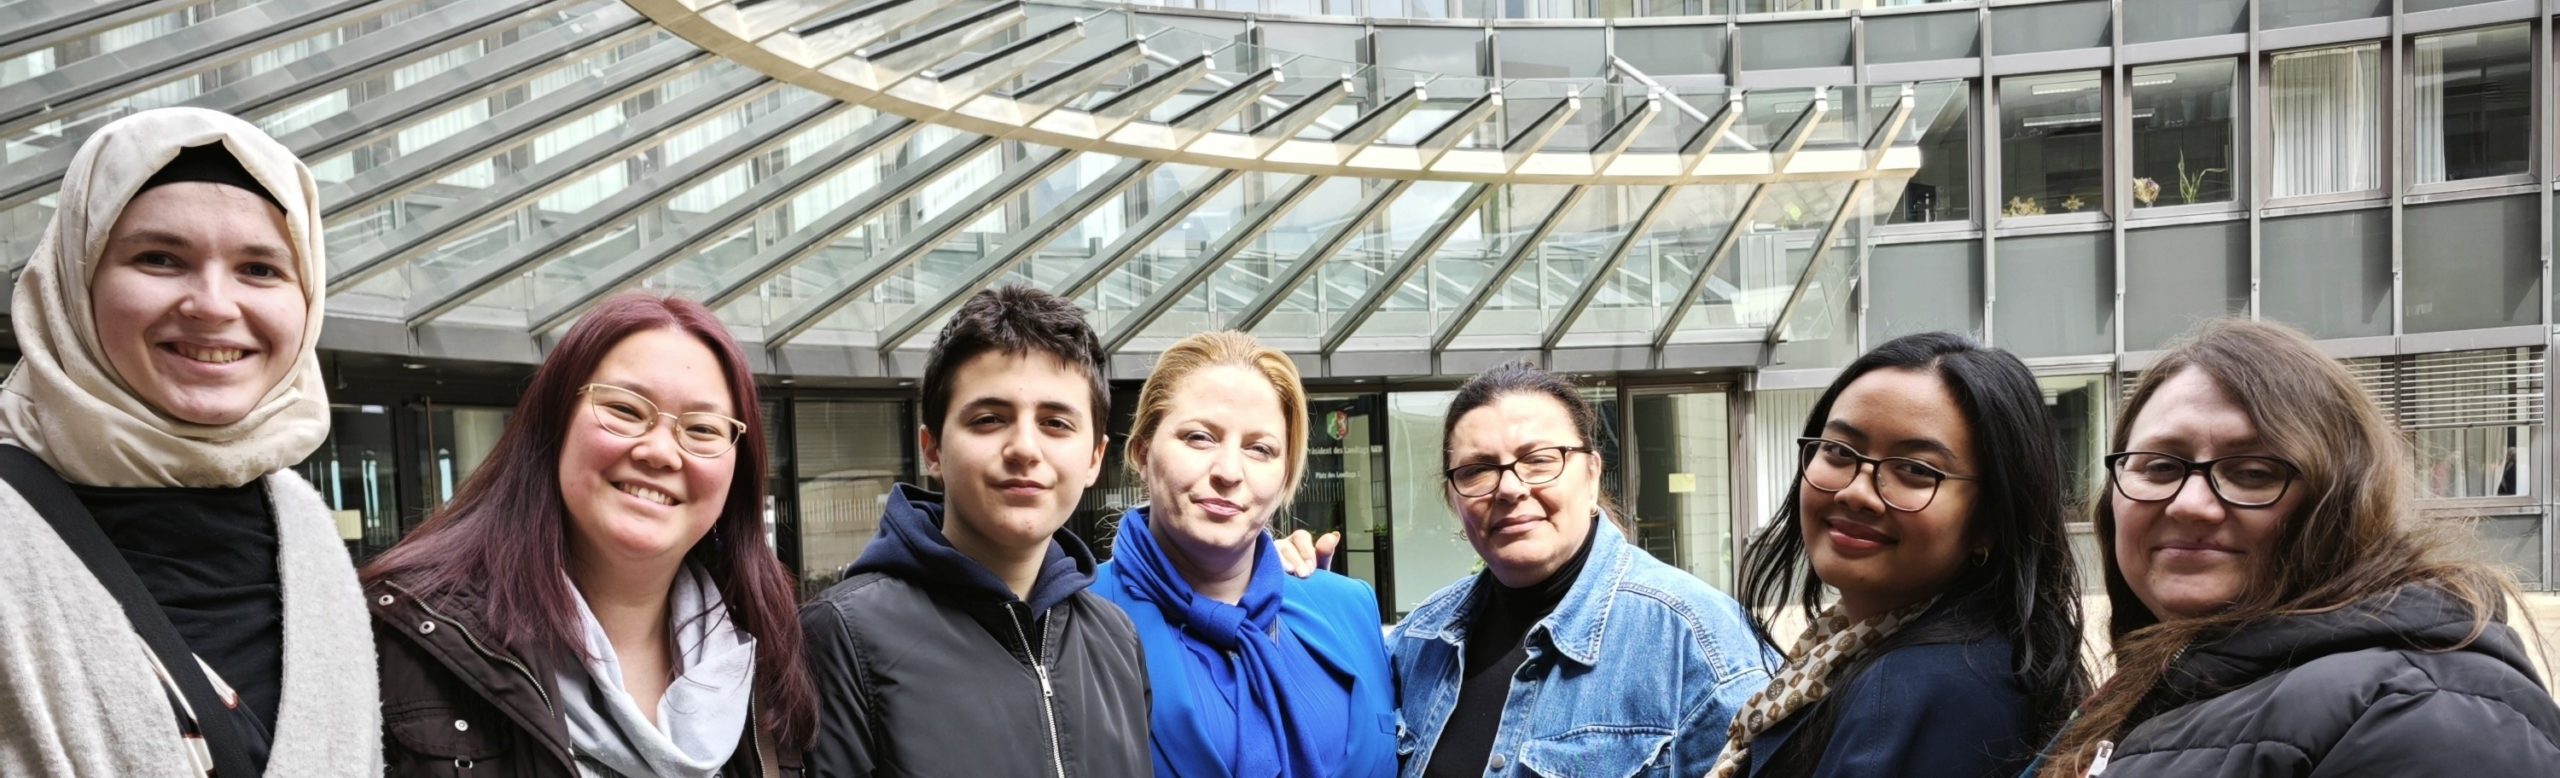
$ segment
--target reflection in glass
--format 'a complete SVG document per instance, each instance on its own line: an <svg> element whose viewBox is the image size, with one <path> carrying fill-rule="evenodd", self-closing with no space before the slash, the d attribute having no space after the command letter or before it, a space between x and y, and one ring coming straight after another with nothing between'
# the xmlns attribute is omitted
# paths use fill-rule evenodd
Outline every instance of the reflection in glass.
<svg viewBox="0 0 2560 778"><path fill-rule="evenodd" d="M1971 136L1971 89L1954 89L1947 105L1928 126L1915 128L1921 152L1921 168L1906 182L1880 180L1875 187L1879 205L1885 205L1883 223L1915 223L1945 221L1965 221L1970 218ZM1889 107L1898 96L1872 95L1871 104Z"/></svg>
<svg viewBox="0 0 2560 778"><path fill-rule="evenodd" d="M2107 149L2103 129L2104 92L2102 75L2095 71L2009 77L2000 80L2001 152L2003 216L2012 218L2055 214L2104 212L2103 170Z"/></svg>
<svg viewBox="0 0 2560 778"><path fill-rule="evenodd" d="M2225 59L2134 67L2131 78L2133 163L2128 192L2136 208L2228 202L2233 199L2237 165L2233 116L2236 61Z"/></svg>
<svg viewBox="0 0 2560 778"><path fill-rule="evenodd" d="M1370 583L1384 598L1393 596L1380 574L1388 566L1380 553L1389 536L1388 516L1387 427L1380 423L1384 395L1312 395L1308 402L1308 456L1303 484L1288 513L1272 524L1277 533L1302 528L1315 535L1339 530L1344 536L1335 567L1345 574Z"/></svg>
<svg viewBox="0 0 2560 778"><path fill-rule="evenodd" d="M359 562L396 544L403 531L398 508L393 419L384 406L332 404L330 408L331 424L328 440L294 469L313 486L337 517L342 538L354 544L351 550Z"/></svg>
<svg viewBox="0 0 2560 778"><path fill-rule="evenodd" d="M2382 120L2378 44L2361 45L2279 54L2272 58L2269 113L2273 130L2271 176L2273 197L2282 197L2365 191L2380 188L2382 162L2379 139Z"/></svg>
<svg viewBox="0 0 2560 778"><path fill-rule="evenodd" d="M878 531L879 515L892 486L911 472L906 441L916 427L910 405L896 400L803 400L794 405L794 455L798 470L794 493L799 506L803 591L816 591L834 583L844 567L856 559Z"/></svg>
<svg viewBox="0 0 2560 778"><path fill-rule="evenodd" d="M1734 581L1728 398L1721 390L1670 394L1640 394L1632 398L1632 423L1629 433L1636 479L1632 516L1637 526L1637 543L1659 559L1683 569L1716 586L1729 588Z"/></svg>
<svg viewBox="0 0 2560 778"><path fill-rule="evenodd" d="M2529 26L2517 25L2419 37L2411 52L2414 75L2410 116L2416 183L2428 183L2527 173L2532 143L2532 83Z"/></svg>

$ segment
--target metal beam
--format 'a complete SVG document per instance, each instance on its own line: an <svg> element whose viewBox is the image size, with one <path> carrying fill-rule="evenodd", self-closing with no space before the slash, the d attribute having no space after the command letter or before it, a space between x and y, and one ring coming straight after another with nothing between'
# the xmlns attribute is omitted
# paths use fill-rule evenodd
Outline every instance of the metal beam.
<svg viewBox="0 0 2560 778"><path fill-rule="evenodd" d="M1245 172L1236 170L1220 170L1201 186L1185 190L1149 213L1141 223L1123 232L1121 236L1098 252L1095 258L1082 267L1064 283L1058 285L1050 291L1072 301L1089 292L1111 273L1125 264L1228 186L1243 178Z"/></svg>
<svg viewBox="0 0 2560 778"><path fill-rule="evenodd" d="M1102 337L1105 354L1115 352L1216 272L1244 248L1262 236L1270 226L1304 201L1327 178L1310 176L1282 191L1278 197L1266 200L1230 229L1217 246L1187 268L1170 283L1162 285Z"/></svg>
<svg viewBox="0 0 2560 778"><path fill-rule="evenodd" d="M872 263L822 298L802 304L789 320L778 328L767 326L765 347L777 350L800 335L812 329L846 305L864 295L893 274L913 264L983 216L1005 206L1007 200L1036 185L1067 164L1078 152L1044 148L1039 157L1011 162L1004 174L976 189L964 200L968 205L952 207L902 236L898 244L885 252L886 257Z"/></svg>
<svg viewBox="0 0 2560 778"><path fill-rule="evenodd" d="M1092 135L1104 138L1119 128L1144 117L1157 105L1206 76L1210 67L1210 56L1206 53L1167 67L1162 71L1103 101L1089 112L1094 120Z"/></svg>
<svg viewBox="0 0 2560 778"><path fill-rule="evenodd" d="M884 355L919 334L937 318L955 309L972 294L1014 268L1084 220L1094 210L1117 199L1127 189L1162 167L1166 163L1142 160L1123 160L1026 228L1008 237L1008 243L972 268L969 277L955 284L934 303L917 306L885 328L877 344Z"/></svg>
<svg viewBox="0 0 2560 778"><path fill-rule="evenodd" d="M1570 118L1579 112L1581 99L1577 93L1562 99L1545 111L1506 141L1502 150L1505 160L1505 171L1515 171L1531 157L1546 146Z"/></svg>
<svg viewBox="0 0 2560 778"><path fill-rule="evenodd" d="M1436 253L1494 193L1498 185L1480 183L1474 185L1460 197L1448 215L1431 226L1428 231L1402 253L1394 266L1352 305L1324 334L1320 349L1328 357L1351 337L1382 304L1402 287L1430 256Z"/></svg>
<svg viewBox="0 0 2560 778"><path fill-rule="evenodd" d="M1509 280L1590 190L1591 186L1581 185L1568 191L1556 209L1545 218L1473 292L1454 317L1444 321L1433 337L1431 351L1435 354L1444 351L1491 299L1502 290ZM1648 101L1647 107L1623 118L1597 142L1591 153L1600 159L1594 163L1595 169L1602 168L1628 147L1660 108L1659 101Z"/></svg>
<svg viewBox="0 0 2560 778"><path fill-rule="evenodd" d="M1370 112L1361 115L1329 139L1338 147L1364 148L1381 137L1427 97L1423 87L1418 84L1388 98Z"/></svg>
<svg viewBox="0 0 2560 778"><path fill-rule="evenodd" d="M1146 52L1142 41L1130 39L1093 57L1069 66L1014 93L1011 97L1018 102L1042 107L1053 108L1087 94L1131 66L1144 59Z"/></svg>
<svg viewBox="0 0 2560 778"><path fill-rule="evenodd" d="M1327 80L1313 92L1298 99L1254 126L1248 134L1253 139L1257 158L1264 157L1280 147L1281 143L1296 136L1312 126L1336 105L1353 93L1356 87L1350 78Z"/></svg>
<svg viewBox="0 0 2560 778"><path fill-rule="evenodd" d="M354 106L302 130L278 136L278 140L302 159L316 160L392 120L419 117L419 107L447 102L451 83L494 83L519 70L555 60L601 36L611 37L642 25L644 19L627 6L609 4L575 22L588 31L579 34L565 24L495 52L468 67L451 69L389 95ZM379 66L415 56L422 49L485 33L483 26L439 27L410 23L382 33L381 49L332 49L288 65L277 77L240 81L184 102L254 119L260 111L309 95L331 92L365 80L383 78ZM56 191L78 146L67 142L0 169L0 211ZM397 110L388 110L394 103L405 104ZM466 7L448 6L446 12Z"/></svg>
<svg viewBox="0 0 2560 778"><path fill-rule="evenodd" d="M509 244L494 256L470 265L451 278L427 290L414 290L405 317L407 326L415 328L515 279L526 269L572 250L590 235L664 203L742 161L769 152L787 143L790 135L820 124L836 114L856 109L828 100L805 100L798 106L768 115L667 166L632 180L627 186L537 234Z"/></svg>
<svg viewBox="0 0 2560 778"><path fill-rule="evenodd" d="M1645 237L1654 222L1680 192L1680 186L1666 186L1645 210L1579 289L1560 317L1549 325L1541 337L1541 350L1553 350L1585 312L1635 245ZM1708 121L1684 146L1702 151L1721 135L1740 117L1744 105L1739 99L1730 100L1716 117Z"/></svg>
<svg viewBox="0 0 2560 778"><path fill-rule="evenodd" d="M1497 114L1504 100L1498 88L1473 100L1431 132L1425 135L1415 146L1419 154L1419 168L1428 169L1481 125Z"/></svg>
<svg viewBox="0 0 2560 778"><path fill-rule="evenodd" d="M1358 205L1342 224L1300 253L1284 272L1225 324L1226 328L1249 332L1274 311L1299 287L1315 276L1322 266L1352 241L1394 201L1410 190L1414 181L1399 179L1387 182L1385 186Z"/></svg>
<svg viewBox="0 0 2560 778"><path fill-rule="evenodd" d="M150 7L162 2L177 8L184 5L166 0L96 0L82 3L18 3L0 7L0 60L14 59L33 49L50 47L63 41L91 34L95 31L170 10Z"/></svg>
<svg viewBox="0 0 2560 778"><path fill-rule="evenodd" d="M1278 68L1267 68L1240 82L1216 93L1179 113L1162 125L1177 133L1176 147L1187 147L1236 116L1280 84L1283 76Z"/></svg>
<svg viewBox="0 0 2560 778"><path fill-rule="evenodd" d="M458 235L507 216L592 172L595 167L661 140L663 134L677 132L742 105L780 87L778 83L741 70L715 85L689 91L678 99L650 110L626 124L614 127L540 163L498 186L513 186L479 193L416 221L399 232L362 243L345 266L332 271L327 290L333 294L345 292L406 260L425 254ZM823 98L804 101L810 105L823 105ZM349 198L361 202L371 198Z"/></svg>
<svg viewBox="0 0 2560 778"><path fill-rule="evenodd" d="M1435 356L1448 346L1483 307L1506 286L1509 279L1564 220L1591 188L1587 185L1577 185L1568 190L1555 208L1540 219L1530 232L1511 246L1505 257L1476 287L1455 314L1442 322L1432 338L1430 350Z"/></svg>
<svg viewBox="0 0 2560 778"><path fill-rule="evenodd" d="M901 167L897 180L881 182L870 191L839 206L757 254L703 298L706 305L717 310L746 296L811 254L816 253L845 232L868 221L953 171L961 164L998 143L993 137L963 135L949 140L922 159Z"/></svg>
<svg viewBox="0 0 2560 778"><path fill-rule="evenodd" d="M602 106L614 105L712 65L714 55L672 42L651 47L640 55L618 62L600 77L577 80L538 99L525 102L426 146L403 153L389 161L357 174L342 183L321 185L318 199L325 220L364 210L429 184L452 171L487 158L498 151L560 127ZM737 72L688 94L713 95L721 88L740 89L754 86L762 80L751 73ZM422 110L408 118L426 118L434 112Z"/></svg>
<svg viewBox="0 0 2560 778"><path fill-rule="evenodd" d="M528 314L530 334L541 335L573 319L584 308L700 253L759 216L829 180L841 168L902 143L923 127L918 122L884 115L861 130L840 139L756 183L749 191L650 245L604 269L571 292L540 304Z"/></svg>
<svg viewBox="0 0 2560 778"><path fill-rule="evenodd" d="M1906 126L1914 107L1915 97L1907 85L1881 131L1868 141L1865 170L1867 176L1854 181L1830 221L1818 235L1805 269L1769 327L1766 341L1772 346L1781 341L1792 315L1807 294L1811 284L1821 268L1838 233L1851 214L1858 211L1874 181L1873 176L1879 163Z"/></svg>
<svg viewBox="0 0 2560 778"><path fill-rule="evenodd" d="M788 28L812 52L845 52L866 49L897 32L920 23L937 13L958 4L960 0L880 0L851 9L846 13Z"/></svg>
<svg viewBox="0 0 2560 778"><path fill-rule="evenodd" d="M1747 231L1761 204L1765 202L1773 183L1755 184L1705 262L1697 271L1653 335L1650 346L1657 352L1665 346L1678 328L1693 303L1699 299L1709 280L1731 254L1743 233ZM1772 151L1772 171L1782 173L1805 144L1828 110L1828 94L1826 90L1818 93Z"/></svg>
<svg viewBox="0 0 2560 778"><path fill-rule="evenodd" d="M87 58L17 83L0 87L0 137L13 137L47 122L77 115L137 89L136 82L176 75L232 59L232 52L260 50L263 44L285 41L382 13L382 6L367 0L271 0L207 19L167 35L155 37L149 45L128 47L111 55Z"/></svg>
<svg viewBox="0 0 2560 778"><path fill-rule="evenodd" d="M1085 33L1082 19L1070 23L1035 33L983 55L947 68L929 68L920 75L930 80L940 102L947 107L953 108L988 93L1041 63L1045 59L1080 41Z"/></svg>

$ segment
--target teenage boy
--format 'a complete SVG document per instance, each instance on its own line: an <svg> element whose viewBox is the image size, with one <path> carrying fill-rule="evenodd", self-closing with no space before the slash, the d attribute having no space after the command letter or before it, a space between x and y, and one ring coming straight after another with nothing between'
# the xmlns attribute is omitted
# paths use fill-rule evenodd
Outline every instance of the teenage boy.
<svg viewBox="0 0 2560 778"><path fill-rule="evenodd" d="M947 489L943 496L903 483L889 494L876 537L838 583L800 611L821 715L809 773L826 776L1141 776L1150 772L1146 667L1132 625L1117 607L1086 591L1097 565L1088 547L1061 527L1101 473L1107 441L1108 389L1099 375L1105 355L1081 311L1067 300L1025 287L981 291L963 306L940 334L926 361L919 446L929 470Z"/></svg>

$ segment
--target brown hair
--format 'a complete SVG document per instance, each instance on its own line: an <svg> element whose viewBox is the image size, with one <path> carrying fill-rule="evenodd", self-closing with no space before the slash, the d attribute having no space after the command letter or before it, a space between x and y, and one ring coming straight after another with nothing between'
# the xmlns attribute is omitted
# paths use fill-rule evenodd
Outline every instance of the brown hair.
<svg viewBox="0 0 2560 778"><path fill-rule="evenodd" d="M1286 487L1274 513L1287 510L1301 484L1307 458L1308 434L1307 402L1296 365L1285 353L1261 344L1243 331L1198 332L1179 341L1161 355L1139 394L1133 426L1127 442L1126 466L1143 482L1147 445L1167 414L1174 394L1187 378L1203 368L1230 365L1256 370L1278 394L1287 444L1285 463Z"/></svg>
<svg viewBox="0 0 2560 778"><path fill-rule="evenodd" d="M2081 776L2100 742L2117 738L2138 722L2138 708L2186 648L2272 617L2329 612L2415 584L2435 585L2468 605L2473 629L2460 644L2437 647L2449 651L2471 643L2496 620L2513 583L2491 568L2457 558L2451 523L2424 520L2414 512L2415 470L2404 438L2342 365L2322 354L2302 333L2278 324L2224 318L2207 323L2171 347L2142 375L2126 402L2112 437L2114 450L2126 449L2134 421L2164 382L2189 370L2200 371L2242 409L2271 453L2295 464L2310 498L2278 527L2278 537L2237 600L2212 616L2164 621L2133 594L2112 551L2115 526L2111 499L2095 500L2096 533L2107 552L2099 554L2112 613L2109 628L2117 671L2063 732L2040 774L2047 776Z"/></svg>

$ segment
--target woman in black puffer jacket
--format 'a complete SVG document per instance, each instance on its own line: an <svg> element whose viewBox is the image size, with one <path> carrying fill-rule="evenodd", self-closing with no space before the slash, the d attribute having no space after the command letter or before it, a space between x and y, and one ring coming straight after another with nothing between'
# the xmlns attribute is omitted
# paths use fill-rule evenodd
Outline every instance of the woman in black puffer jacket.
<svg viewBox="0 0 2560 778"><path fill-rule="evenodd" d="M2226 320L2208 325L2145 372L2128 400L2107 461L2111 492L2096 512L2098 536L2111 544L2104 560L2118 673L2093 696L2050 751L2037 773L2048 778L2167 776L2546 776L2560 773L2560 715L2502 611L2514 584L2498 571L2458 558L2442 531L2456 525L2416 515L2414 473L2402 438L2344 369L2295 331L2270 324Z"/></svg>

